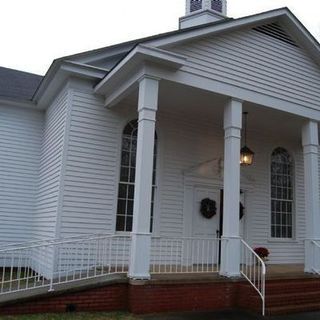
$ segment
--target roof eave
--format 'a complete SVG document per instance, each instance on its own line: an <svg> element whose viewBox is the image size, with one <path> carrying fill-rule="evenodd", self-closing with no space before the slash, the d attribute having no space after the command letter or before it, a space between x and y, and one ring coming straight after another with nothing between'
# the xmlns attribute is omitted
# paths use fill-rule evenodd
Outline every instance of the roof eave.
<svg viewBox="0 0 320 320"><path fill-rule="evenodd" d="M160 49L144 45L138 45L113 69L110 72L102 81L100 81L94 89L95 92L99 94L105 94L107 90L109 91L112 86L117 83L123 78L127 76L135 67L144 65L142 63L152 63L163 66L170 69L174 70L178 70L185 64L186 60L184 56L170 52Z"/></svg>
<svg viewBox="0 0 320 320"><path fill-rule="evenodd" d="M109 70L74 62L68 61L57 60L53 62L44 79L41 83L33 97L32 101L38 105L40 109L46 108L46 103L53 95L56 91L69 77L74 76L80 78L89 80L93 80L97 82L104 78L109 71Z"/></svg>

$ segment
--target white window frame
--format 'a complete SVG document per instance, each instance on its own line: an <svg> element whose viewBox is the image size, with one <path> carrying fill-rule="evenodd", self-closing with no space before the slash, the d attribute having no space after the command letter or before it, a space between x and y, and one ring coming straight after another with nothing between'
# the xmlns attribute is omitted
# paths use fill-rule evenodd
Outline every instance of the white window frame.
<svg viewBox="0 0 320 320"><path fill-rule="evenodd" d="M295 192L295 164L294 159L292 155L287 148L281 147L277 147L272 150L270 158L269 167L269 178L270 184L269 182L270 202L270 218L269 233L269 237L270 241L291 241L295 240L296 231L295 230L296 222L295 197L296 199ZM272 198L272 167L273 159L272 154L278 149L282 149L287 153L291 160L291 182L292 186L291 187L292 199L288 199ZM282 225L282 221L279 224L274 224L272 219L273 211L272 205L273 201L287 202L291 202L291 225ZM291 227L291 237L283 237L282 233L282 228L279 236L273 235L272 228L274 226L280 226L280 229L284 226ZM281 219L282 220L282 216Z"/></svg>
<svg viewBox="0 0 320 320"><path fill-rule="evenodd" d="M131 140L129 153L130 153L128 166L122 165L122 154L124 150L123 147L124 135L125 137L124 131L127 126L134 122L138 125L138 119L132 119L134 120L127 121L121 131L120 145L121 143L120 151L118 171L119 176L118 180L116 197L115 206L115 224L114 229L116 233L130 233L132 230L132 224L130 230L126 230L126 226L128 213L127 211L128 207L128 201L132 201L132 222L133 224L133 214L134 198L129 198L128 195L129 190L129 186L135 186L135 181L130 181L130 173L133 167L131 167L131 159L132 153L131 149L132 141L132 133L130 137ZM150 231L153 232L155 227L155 216L157 192L157 176L158 150L157 135L155 132L155 147L154 158L155 164L153 168L153 172L154 176L152 187L152 195L153 193L151 208L151 218ZM118 212L119 200L126 201L126 207L125 214L120 215L125 217L124 230L117 230L118 215L119 216ZM126 198L119 198L120 189L120 185L127 185ZM128 174L127 181L121 181L122 172L122 168L128 168ZM136 167L136 162L135 164L134 171ZM138 130L138 128L135 129Z"/></svg>

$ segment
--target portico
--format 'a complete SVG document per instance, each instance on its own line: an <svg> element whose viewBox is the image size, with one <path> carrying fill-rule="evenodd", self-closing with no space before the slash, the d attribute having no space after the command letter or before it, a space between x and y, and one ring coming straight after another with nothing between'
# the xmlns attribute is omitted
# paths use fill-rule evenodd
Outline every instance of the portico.
<svg viewBox="0 0 320 320"><path fill-rule="evenodd" d="M291 111L280 101L274 100L274 106L257 104L253 103L254 96L248 94L248 99L223 95L215 90L208 90L205 77L199 81L201 88L190 87L190 83L181 84L181 78L186 60L181 54L173 56L164 51L149 51L143 47L145 55L141 63L144 67L132 75L127 81L130 85L110 97L106 95L105 107L117 109L123 100L128 105L134 103L138 106L138 122L137 159L139 159L135 177L134 212L130 269L129 276L136 279L150 279L149 267L150 263L151 234L149 229L153 166L153 145L149 139L153 139L156 129L163 130L157 123L158 113L169 111L163 102L172 100L176 102L175 94L190 90L195 93L208 95L212 94L212 103L217 111L210 110L210 116L216 123L218 118L224 136L222 145L224 152L219 157L223 162L221 171L223 195L223 235L221 239L221 265L219 271L221 275L229 277L236 277L240 276L241 259L240 254L241 243L239 221L239 208L241 185L241 175L247 173L250 177L250 167L241 169L239 159L241 144L242 114L245 106L256 119L255 130L259 127L258 121L262 123L263 109L269 109L270 119L279 115L283 118L293 119L294 133L297 144L292 148L303 149L304 184L303 191L306 200L293 201L308 214L300 218L295 215L293 224L296 229L292 239L273 239L270 235L267 242L255 242L254 237L246 239L255 246L261 243L265 246L277 249L277 245L283 248L287 245L294 246L299 243L300 233L298 225L305 219L310 239L317 239L317 232L310 227L319 217L318 189L317 184L318 178L318 134L317 119L318 115L314 114L314 118L302 117L304 110L295 106ZM313 259L314 245L312 241L307 241L305 253L305 272L314 272L317 268L317 261ZM106 90L116 92L118 90L112 90L113 75L111 74L97 88L97 92L102 93ZM207 159L199 159L198 164L213 158L208 151ZM252 223L248 219L246 228L259 229L259 226L252 227ZM268 176L270 167L266 166L263 170ZM281 139L277 138L279 146L285 146L285 142L281 143ZM173 79L179 79L179 83L174 84ZM247 214L254 217L254 211ZM202 107L199 103L198 107L199 113ZM132 60L136 56L132 52ZM263 137L269 133L261 133ZM175 87L180 89L175 93ZM259 184L258 177L254 179ZM281 261L280 255L276 260ZM119 68L126 68L125 64ZM140 52L139 46L135 49ZM190 109L185 111L190 114ZM130 64L129 58L126 64ZM271 128L273 123L268 124ZM174 105L179 108L178 104Z"/></svg>

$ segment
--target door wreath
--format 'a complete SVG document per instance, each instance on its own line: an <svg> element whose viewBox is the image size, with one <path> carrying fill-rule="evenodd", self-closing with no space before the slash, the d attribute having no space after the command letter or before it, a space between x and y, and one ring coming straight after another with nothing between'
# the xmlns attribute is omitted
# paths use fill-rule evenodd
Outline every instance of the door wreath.
<svg viewBox="0 0 320 320"><path fill-rule="evenodd" d="M216 203L214 200L207 198L206 198L201 201L200 211L203 216L208 219L211 219L217 212Z"/></svg>

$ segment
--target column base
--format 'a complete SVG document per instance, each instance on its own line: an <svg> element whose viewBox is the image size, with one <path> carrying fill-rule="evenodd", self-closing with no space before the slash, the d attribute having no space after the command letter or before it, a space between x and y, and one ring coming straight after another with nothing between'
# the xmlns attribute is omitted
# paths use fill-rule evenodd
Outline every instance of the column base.
<svg viewBox="0 0 320 320"><path fill-rule="evenodd" d="M131 233L131 252L130 257L128 277L135 280L148 280L151 278L150 273L150 261L151 239L151 233Z"/></svg>
<svg viewBox="0 0 320 320"><path fill-rule="evenodd" d="M315 245L310 239L306 239L308 240L305 240L305 263L304 272L307 273L314 274L319 273L320 269L320 248Z"/></svg>
<svg viewBox="0 0 320 320"><path fill-rule="evenodd" d="M221 247L221 258L220 275L225 277L232 278L236 278L241 277L240 268L240 237L222 237L221 242L222 240Z"/></svg>

